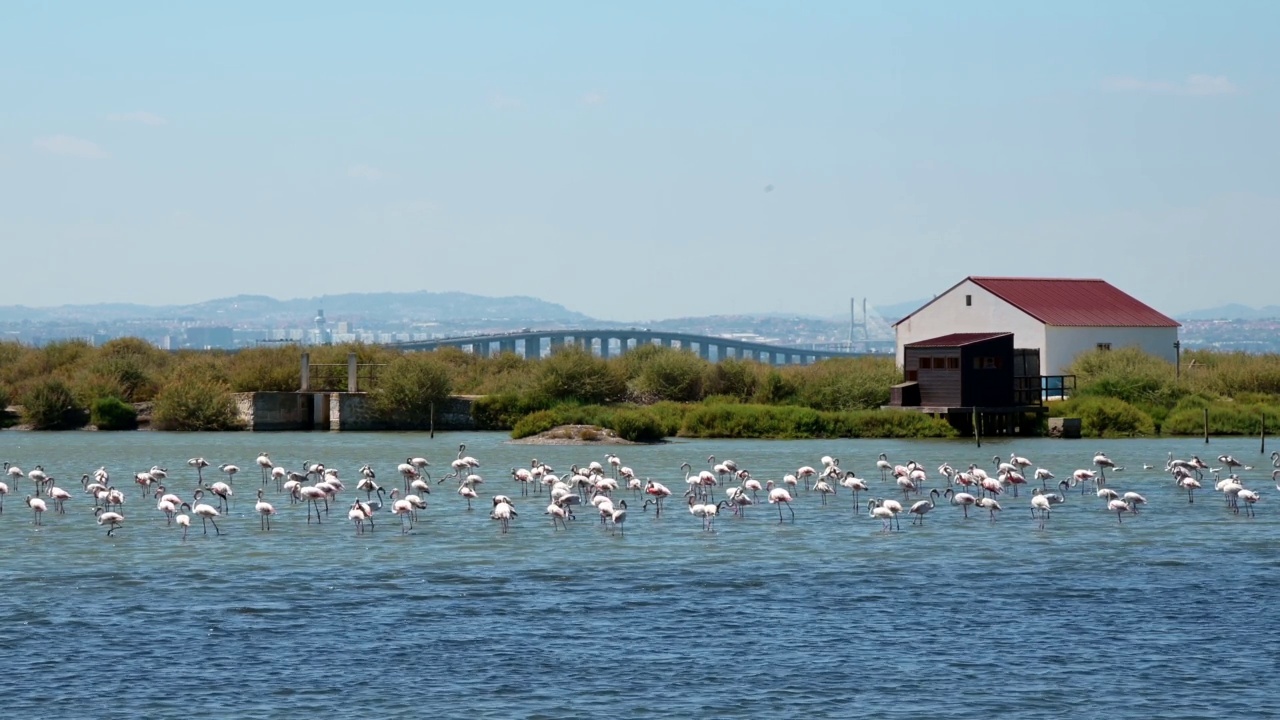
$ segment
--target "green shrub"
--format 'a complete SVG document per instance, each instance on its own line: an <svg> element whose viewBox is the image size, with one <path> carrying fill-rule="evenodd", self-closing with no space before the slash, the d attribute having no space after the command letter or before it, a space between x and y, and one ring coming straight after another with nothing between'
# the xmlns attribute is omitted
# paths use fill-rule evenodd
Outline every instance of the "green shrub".
<svg viewBox="0 0 1280 720"><path fill-rule="evenodd" d="M887 404L890 398L892 385L901 381L901 374L892 360L881 358L826 359L806 368L797 376L799 404L816 409L834 411L845 410L875 409Z"/></svg>
<svg viewBox="0 0 1280 720"><path fill-rule="evenodd" d="M550 410L542 410L527 415L514 424L511 435L513 439L519 439L543 433L561 424L558 420L556 413Z"/></svg>
<svg viewBox="0 0 1280 720"><path fill-rule="evenodd" d="M621 438L629 441L649 443L660 442L665 438L664 429L657 417L645 411L633 410L619 410L613 414L609 427Z"/></svg>
<svg viewBox="0 0 1280 720"><path fill-rule="evenodd" d="M1115 398L1086 395L1075 397L1059 406L1055 412L1065 416L1072 416L1081 418L1081 434L1086 437L1123 437L1146 436L1155 434L1154 422L1150 416L1128 403Z"/></svg>
<svg viewBox="0 0 1280 720"><path fill-rule="evenodd" d="M432 404L442 404L451 394L451 383L449 373L445 365L429 354L412 353L401 356L386 366L378 378L377 387L369 394L374 412L386 422L407 425L411 427L426 427L430 424Z"/></svg>
<svg viewBox="0 0 1280 720"><path fill-rule="evenodd" d="M742 402L750 401L756 394L759 388L764 366L760 364L734 358L729 358L708 366L704 382L704 394L732 397Z"/></svg>
<svg viewBox="0 0 1280 720"><path fill-rule="evenodd" d="M552 404L547 398L535 393L519 393L509 392L479 397L472 404L472 416L480 430L510 430L525 416L541 410L548 410Z"/></svg>
<svg viewBox="0 0 1280 720"><path fill-rule="evenodd" d="M1077 395L1089 395L1120 400L1132 404L1171 407L1189 391L1178 385L1174 365L1147 354L1136 348L1123 348L1116 350L1097 350L1082 354L1076 358L1068 372L1077 376Z"/></svg>
<svg viewBox="0 0 1280 720"><path fill-rule="evenodd" d="M23 420L37 430L59 430L76 428L84 425L84 414L82 409L76 402L74 395L68 385L61 380L49 378L36 383L23 397Z"/></svg>
<svg viewBox="0 0 1280 720"><path fill-rule="evenodd" d="M781 439L845 437L940 438L956 437L956 432L946 421L915 412L877 410L826 412L795 406L721 405L717 406L694 406L687 412L679 434L686 437L721 438L772 438Z"/></svg>
<svg viewBox="0 0 1280 720"><path fill-rule="evenodd" d="M1263 416L1266 415L1266 423L1269 428L1280 428L1280 406L1273 405L1241 404L1231 402L1189 403L1184 401L1169 414L1162 427L1164 434L1198 436L1204 433L1204 409L1209 409L1209 430L1211 435L1256 435L1260 432Z"/></svg>
<svg viewBox="0 0 1280 720"><path fill-rule="evenodd" d="M228 359L230 383L233 390L239 392L287 392L300 390L301 384L301 348L292 344L278 347L258 347L245 349L231 355Z"/></svg>
<svg viewBox="0 0 1280 720"><path fill-rule="evenodd" d="M91 407L90 421L97 429L105 431L132 430L137 428L137 411L133 406L115 397L106 397L95 400Z"/></svg>
<svg viewBox="0 0 1280 720"><path fill-rule="evenodd" d="M216 375L206 371L196 370L192 372L181 372L160 390L156 398L152 416L152 426L159 430L194 431L218 431L242 429L235 402L225 381Z"/></svg>
<svg viewBox="0 0 1280 720"><path fill-rule="evenodd" d="M796 384L788 379L779 371L772 368L764 377L758 386L754 399L756 403L771 405L789 404L795 401L797 392Z"/></svg>
<svg viewBox="0 0 1280 720"><path fill-rule="evenodd" d="M537 392L550 399L560 401L573 401L587 404L615 402L622 399L626 391L626 380L621 371L608 362L577 346L564 346L540 362L536 383Z"/></svg>
<svg viewBox="0 0 1280 720"><path fill-rule="evenodd" d="M635 380L635 389L642 395L659 400L668 400L680 402L693 402L701 399L703 391L703 378L708 366L707 362L691 352L666 348L654 348L658 350L643 365L638 376Z"/></svg>

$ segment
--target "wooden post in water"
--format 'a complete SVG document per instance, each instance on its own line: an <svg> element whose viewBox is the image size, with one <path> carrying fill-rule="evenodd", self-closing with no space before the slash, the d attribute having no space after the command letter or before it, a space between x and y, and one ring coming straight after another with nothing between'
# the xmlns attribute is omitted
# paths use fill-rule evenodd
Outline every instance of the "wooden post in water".
<svg viewBox="0 0 1280 720"><path fill-rule="evenodd" d="M1266 448L1266 415L1264 409L1261 414L1260 445L1260 454L1265 455L1266 453L1265 446Z"/></svg>
<svg viewBox="0 0 1280 720"><path fill-rule="evenodd" d="M304 352L301 356L300 385L300 391L305 392L310 391L310 374L309 353Z"/></svg>
<svg viewBox="0 0 1280 720"><path fill-rule="evenodd" d="M358 384L358 370L357 357L356 353L348 353L348 373L347 384L349 393L353 393L357 392Z"/></svg>
<svg viewBox="0 0 1280 720"><path fill-rule="evenodd" d="M1206 406L1203 411L1204 425L1204 440L1207 445L1209 442L1209 436L1210 432L1209 425L1209 410Z"/></svg>
<svg viewBox="0 0 1280 720"><path fill-rule="evenodd" d="M434 403L430 403L429 406L430 438L434 439Z"/></svg>
<svg viewBox="0 0 1280 720"><path fill-rule="evenodd" d="M980 414L978 408L975 406L973 410L973 421L974 435L977 447L981 448Z"/></svg>

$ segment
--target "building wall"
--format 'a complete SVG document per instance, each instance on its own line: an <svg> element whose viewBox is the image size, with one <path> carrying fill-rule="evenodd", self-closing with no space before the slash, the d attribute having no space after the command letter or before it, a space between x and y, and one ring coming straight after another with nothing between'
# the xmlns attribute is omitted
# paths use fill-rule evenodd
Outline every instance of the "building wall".
<svg viewBox="0 0 1280 720"><path fill-rule="evenodd" d="M1049 326L1047 330L1047 345L1041 355L1042 375L1060 375L1065 373L1078 355L1096 349L1099 343L1110 343L1113 350L1129 347L1137 347L1149 354L1166 360L1172 364L1177 360L1174 342L1178 340L1178 327L1149 327L1129 328L1107 327L1061 327Z"/></svg>
<svg viewBox="0 0 1280 720"><path fill-rule="evenodd" d="M904 364L904 345L953 333L982 332L1013 332L1015 348L1040 348L1043 368L1045 333L1045 325L970 281L966 280L896 327L897 343L897 362L900 368ZM966 306L965 295L972 295L972 306Z"/></svg>

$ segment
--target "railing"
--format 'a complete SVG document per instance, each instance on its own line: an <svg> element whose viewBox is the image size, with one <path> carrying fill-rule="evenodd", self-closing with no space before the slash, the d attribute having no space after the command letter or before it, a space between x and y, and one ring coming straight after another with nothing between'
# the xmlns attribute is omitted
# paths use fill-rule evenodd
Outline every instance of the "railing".
<svg viewBox="0 0 1280 720"><path fill-rule="evenodd" d="M1015 404L1024 406L1037 405L1043 405L1046 401L1064 399L1073 394L1076 388L1076 375L1052 375L1050 376L1030 376L1014 378L1014 396Z"/></svg>

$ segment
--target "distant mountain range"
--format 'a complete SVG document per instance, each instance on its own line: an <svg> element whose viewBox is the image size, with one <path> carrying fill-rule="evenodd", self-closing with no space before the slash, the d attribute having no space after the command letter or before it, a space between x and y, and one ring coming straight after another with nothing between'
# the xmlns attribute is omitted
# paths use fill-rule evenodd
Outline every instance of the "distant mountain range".
<svg viewBox="0 0 1280 720"><path fill-rule="evenodd" d="M1177 315L1177 319L1184 320L1256 320L1276 318L1280 318L1280 306L1270 305L1259 308L1254 308L1239 304L1229 304L1218 307L1191 311Z"/></svg>
<svg viewBox="0 0 1280 720"><path fill-rule="evenodd" d="M486 297L456 292L435 293L422 291L399 293L352 293L281 301L267 296L242 295L187 305L152 306L133 304L66 305L54 307L0 306L0 322L104 322L138 320L171 320L226 323L279 320L308 321L321 309L330 317L357 320L440 322L507 319L532 322L569 323L592 323L591 318L556 304L525 296Z"/></svg>

